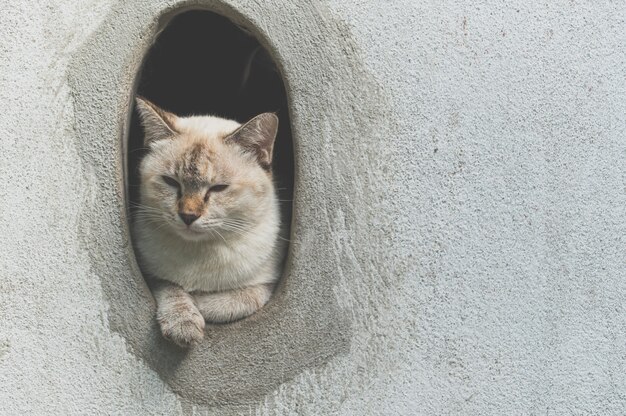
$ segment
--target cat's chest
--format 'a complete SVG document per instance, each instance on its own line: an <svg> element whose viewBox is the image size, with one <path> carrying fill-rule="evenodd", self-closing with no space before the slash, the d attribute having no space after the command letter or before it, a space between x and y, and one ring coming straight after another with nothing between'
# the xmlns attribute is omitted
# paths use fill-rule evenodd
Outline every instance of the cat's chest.
<svg viewBox="0 0 626 416"><path fill-rule="evenodd" d="M263 268L263 263L268 261L269 254L266 247L253 244L249 241L245 243L229 241L228 244L217 243L205 244L174 244L158 245L158 240L147 236L149 243L144 245L142 256L147 261L151 274L161 279L170 281L178 284L188 291L217 291L226 290L253 284L259 271Z"/></svg>
<svg viewBox="0 0 626 416"><path fill-rule="evenodd" d="M212 244L193 248L182 246L167 254L163 260L169 264L165 268L168 272L165 278L179 284L188 290L218 291L240 286L242 282L249 278L252 271L250 254L246 248L239 245L234 247L221 244Z"/></svg>

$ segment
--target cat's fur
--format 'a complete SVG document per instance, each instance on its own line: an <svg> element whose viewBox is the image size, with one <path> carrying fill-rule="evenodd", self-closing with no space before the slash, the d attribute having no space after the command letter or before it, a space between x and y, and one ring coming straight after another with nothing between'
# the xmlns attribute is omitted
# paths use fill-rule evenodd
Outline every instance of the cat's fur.
<svg viewBox="0 0 626 416"><path fill-rule="evenodd" d="M243 125L231 120L208 116L178 117L141 98L137 98L137 106L144 129L147 152L140 165L140 201L135 212L134 235L142 269L153 281L153 291L157 304L157 319L165 337L182 346L187 346L198 342L203 338L205 322L229 322L251 315L267 302L278 277L280 258L277 245L279 229L279 207L271 175L272 151L278 125L278 118L272 113L261 114Z"/></svg>

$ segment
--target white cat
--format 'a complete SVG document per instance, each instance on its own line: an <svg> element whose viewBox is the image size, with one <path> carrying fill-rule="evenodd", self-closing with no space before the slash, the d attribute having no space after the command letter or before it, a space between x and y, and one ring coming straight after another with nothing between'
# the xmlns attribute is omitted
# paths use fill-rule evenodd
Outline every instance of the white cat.
<svg viewBox="0 0 626 416"><path fill-rule="evenodd" d="M279 275L278 237L280 221L279 207L271 175L272 150L278 127L278 118L272 113L260 114L243 125L233 121L211 116L178 117L141 98L137 98L137 105L145 135L144 143L148 151L140 165L140 203L136 208L133 225L135 242L143 272L148 275L157 304L157 318L164 336L181 346L195 344L203 338L205 322L229 322L251 315L268 301Z"/></svg>

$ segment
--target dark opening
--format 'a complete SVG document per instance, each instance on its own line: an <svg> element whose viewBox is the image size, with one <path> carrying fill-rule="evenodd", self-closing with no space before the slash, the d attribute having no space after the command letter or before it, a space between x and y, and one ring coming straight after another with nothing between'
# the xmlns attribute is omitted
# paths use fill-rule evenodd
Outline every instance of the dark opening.
<svg viewBox="0 0 626 416"><path fill-rule="evenodd" d="M279 118L279 130L274 149L273 168L274 179L281 204L282 220L288 237L291 220L293 188L293 151L287 98L281 75L269 55L254 37L224 17L208 11L194 10L178 14L157 37L144 62L137 85L137 94L143 96L163 108L181 116L208 114L235 120L242 123L263 112L275 112ZM128 138L129 201L138 202L139 183L138 164L141 159L143 134L136 111L133 111Z"/></svg>

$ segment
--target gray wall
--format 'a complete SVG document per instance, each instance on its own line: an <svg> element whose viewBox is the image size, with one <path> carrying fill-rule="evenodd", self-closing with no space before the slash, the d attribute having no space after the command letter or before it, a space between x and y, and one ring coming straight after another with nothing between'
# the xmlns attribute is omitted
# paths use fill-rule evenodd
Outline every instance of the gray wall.
<svg viewBox="0 0 626 416"><path fill-rule="evenodd" d="M304 6L276 0L259 5L244 1L201 3L255 28L283 69L292 101L298 175L291 257L282 290L261 315L234 326L213 330L199 349L185 355L159 343L152 320L153 305L134 262L125 224L122 141L135 74L163 11L178 4L172 1L59 0L29 4L16 3L0 5L0 160L0 414L239 414L626 414L625 258L626 248L626 5L612 1L510 2L506 5L486 0L449 3L420 1L366 2L326 1ZM250 342L255 333L272 339L255 353Z"/></svg>

